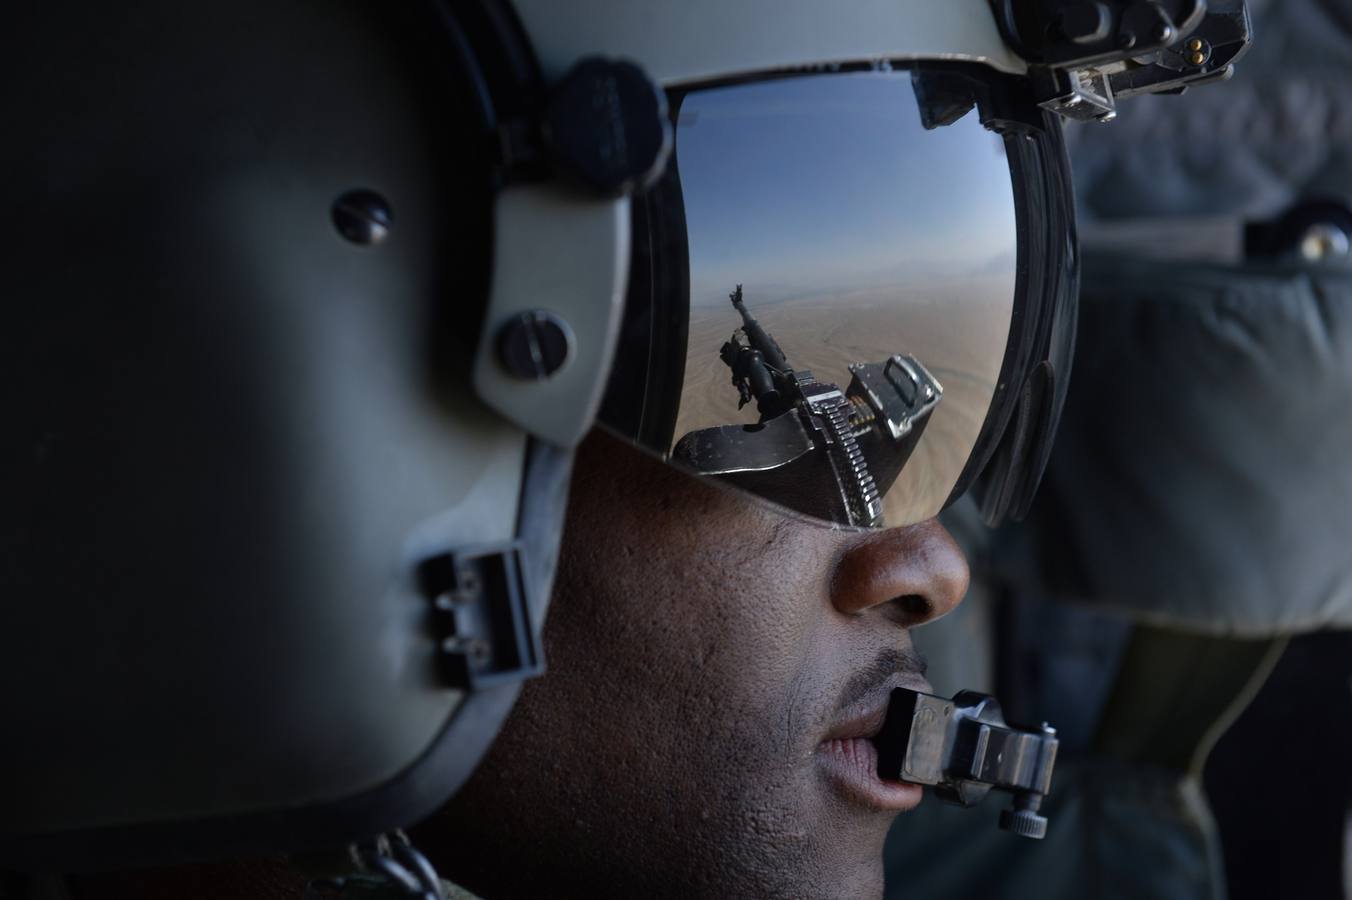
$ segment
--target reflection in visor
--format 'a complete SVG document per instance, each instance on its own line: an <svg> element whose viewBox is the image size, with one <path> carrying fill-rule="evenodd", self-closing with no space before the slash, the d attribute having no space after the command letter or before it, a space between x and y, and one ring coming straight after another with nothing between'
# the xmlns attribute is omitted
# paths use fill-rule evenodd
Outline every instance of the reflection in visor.
<svg viewBox="0 0 1352 900"><path fill-rule="evenodd" d="M694 92L683 98L677 130L676 156L688 234L690 298L687 355L672 460L803 512L851 525L909 524L936 515L948 498L982 431L1004 359L1015 295L1018 239L1010 170L1002 138L984 129L974 113L927 130L909 73L874 72L787 78Z"/></svg>
<svg viewBox="0 0 1352 900"><path fill-rule="evenodd" d="M703 474L714 475L800 511L819 514L825 505L842 511L848 524L875 526L883 524L882 498L905 465L942 395L942 387L915 357L892 356L884 363L850 364L851 381L847 389L817 381L810 371L792 369L780 347L745 308L742 284L728 298L744 323L722 347L719 355L731 370L741 409L754 398L761 420L754 426L722 425L690 432L677 442L671 458Z"/></svg>

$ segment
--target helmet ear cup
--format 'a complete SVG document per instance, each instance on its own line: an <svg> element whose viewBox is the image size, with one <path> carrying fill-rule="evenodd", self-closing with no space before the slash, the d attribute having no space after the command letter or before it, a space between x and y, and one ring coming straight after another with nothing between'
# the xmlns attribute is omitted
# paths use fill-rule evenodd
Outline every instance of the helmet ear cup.
<svg viewBox="0 0 1352 900"><path fill-rule="evenodd" d="M24 738L0 743L0 768L25 773L0 806L0 868L101 868L336 846L426 817L466 779L511 707L514 685L460 692L439 680L435 607L413 575L424 559L462 548L522 541L531 551L522 568L546 599L569 454L544 452L472 396L466 377L491 276L495 146L468 49L492 46L450 12L491 0L440 3L374 4L345 0L179 2L148 0L133 7L28 5L0 41L16 68L36 75L2 102L8 117L28 124L0 149L16 203L30 214L6 261L10 284L0 354L15 385L0 446L2 577L0 632L25 638L0 657L0 681L42 687L0 696L0 718Z"/></svg>

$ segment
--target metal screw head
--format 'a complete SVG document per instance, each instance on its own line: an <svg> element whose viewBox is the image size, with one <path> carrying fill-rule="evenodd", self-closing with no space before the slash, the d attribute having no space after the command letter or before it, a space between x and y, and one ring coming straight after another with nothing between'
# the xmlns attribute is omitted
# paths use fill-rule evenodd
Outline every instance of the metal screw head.
<svg viewBox="0 0 1352 900"><path fill-rule="evenodd" d="M541 309L522 313L512 319L501 328L498 338L498 349L500 361L509 373L518 379L539 381L551 377L564 367L572 356L573 335L566 322L554 314Z"/></svg>
<svg viewBox="0 0 1352 900"><path fill-rule="evenodd" d="M1352 242L1344 231L1335 225L1324 223L1319 223L1311 226L1302 237L1299 247L1300 256L1305 260L1311 262L1346 256L1352 248Z"/></svg>
<svg viewBox="0 0 1352 900"><path fill-rule="evenodd" d="M365 189L354 189L343 194L334 202L331 212L333 223L341 235L350 242L360 245L377 245L384 241L388 235L392 222L392 211L384 197L373 191Z"/></svg>

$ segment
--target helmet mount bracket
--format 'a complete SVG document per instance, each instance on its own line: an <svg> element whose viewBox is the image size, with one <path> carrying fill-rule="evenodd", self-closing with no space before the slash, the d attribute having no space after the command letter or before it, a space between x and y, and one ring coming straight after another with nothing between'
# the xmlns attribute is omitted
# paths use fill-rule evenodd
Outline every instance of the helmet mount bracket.
<svg viewBox="0 0 1352 900"><path fill-rule="evenodd" d="M1251 40L1251 26L1245 0L991 0L1003 37L1030 65L1030 75L1039 105L1070 119L1106 121L1115 117L1116 98L1148 93L1183 93L1190 85L1228 78Z"/></svg>
<svg viewBox="0 0 1352 900"><path fill-rule="evenodd" d="M529 579L522 571L524 546L519 540L504 545L456 550L425 561L420 568L420 584L432 607L438 650L438 667L443 681L451 688L473 690L539 675L543 670L543 655L540 644L540 628L530 620Z"/></svg>

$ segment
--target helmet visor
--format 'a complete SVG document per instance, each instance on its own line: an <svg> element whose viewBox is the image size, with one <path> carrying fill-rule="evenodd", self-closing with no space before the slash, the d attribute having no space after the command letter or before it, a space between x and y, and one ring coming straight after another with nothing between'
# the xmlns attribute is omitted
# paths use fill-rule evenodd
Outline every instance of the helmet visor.
<svg viewBox="0 0 1352 900"><path fill-rule="evenodd" d="M1020 215L1007 138L987 128L972 103L934 102L923 79L909 71L867 71L785 77L695 90L678 97L674 165L637 228L630 316L647 311L645 380L666 386L643 397L648 428L621 428L683 468L738 486L793 509L841 524L869 526L909 524L935 516L953 496L993 415L1020 290ZM621 360L646 340L631 328L620 348Z"/></svg>

